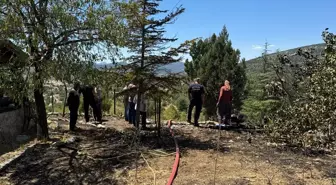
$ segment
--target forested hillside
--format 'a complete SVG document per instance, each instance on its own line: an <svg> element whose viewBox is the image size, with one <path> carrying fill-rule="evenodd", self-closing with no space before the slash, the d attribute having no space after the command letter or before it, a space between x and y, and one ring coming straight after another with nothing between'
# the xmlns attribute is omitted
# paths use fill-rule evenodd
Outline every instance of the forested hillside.
<svg viewBox="0 0 336 185"><path fill-rule="evenodd" d="M300 57L297 57L297 50L300 48L304 50L313 49L315 54L323 54L325 48L325 44L323 43L319 43L321 44L316 44L305 46L300 47L278 52L272 53L267 55L270 62L273 61L273 62L276 61L277 57L278 54L283 55L288 55L291 59L296 61L300 60ZM263 65L263 57L262 56L252 59L246 61L246 71L248 75L255 73L259 73L262 72L263 68L262 63ZM262 55L262 52L259 54Z"/></svg>

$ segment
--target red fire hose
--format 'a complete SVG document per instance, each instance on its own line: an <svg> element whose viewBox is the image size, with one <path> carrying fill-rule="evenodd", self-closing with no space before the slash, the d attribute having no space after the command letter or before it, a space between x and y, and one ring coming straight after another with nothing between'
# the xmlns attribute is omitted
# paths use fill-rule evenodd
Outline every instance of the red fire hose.
<svg viewBox="0 0 336 185"><path fill-rule="evenodd" d="M172 170L171 174L168 181L167 185L172 185L175 178L176 178L179 164L180 157L179 148L177 141L174 135L174 133L171 127L172 125L172 120L169 120L168 123L168 127L173 138L175 143L176 149L176 154L175 159Z"/></svg>

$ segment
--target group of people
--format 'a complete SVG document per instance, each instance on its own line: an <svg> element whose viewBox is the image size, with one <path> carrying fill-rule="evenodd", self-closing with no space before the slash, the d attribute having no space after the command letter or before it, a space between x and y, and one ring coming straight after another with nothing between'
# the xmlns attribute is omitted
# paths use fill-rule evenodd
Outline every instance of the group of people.
<svg viewBox="0 0 336 185"><path fill-rule="evenodd" d="M90 118L89 113L89 106L92 107L95 120L101 123L102 119L101 103L102 101L101 92L100 88L94 86L88 85L81 87L80 83L75 83L74 89L70 91L67 101L67 105L70 111L70 130L75 130L78 116L78 111L80 103L80 94L83 94L83 98L85 117L85 121L88 122ZM138 127L138 123L136 123L136 111L138 108L140 113L141 119L141 123L142 129L146 129L147 107L148 103L145 94L141 94L140 103L138 106L138 99L136 91L130 90L136 88L135 84L130 84L123 89L128 92L124 96L124 111L125 120L137 127ZM233 96L229 81L225 79L224 85L220 88L219 93L219 97L216 105L217 109L218 120L220 124L228 125L230 122ZM203 104L205 100L204 96L205 94L205 90L204 86L200 84L200 80L198 77L188 88L189 99L190 101L188 111L188 115L187 119L190 124L191 122L192 111L195 106L196 108L194 118L194 125L197 126L199 125L199 119Z"/></svg>
<svg viewBox="0 0 336 185"><path fill-rule="evenodd" d="M136 92L137 91L132 91L129 89L133 89L137 87L133 84L129 84L128 86L124 87L123 91L124 90L128 90L126 94L124 96L124 115L125 121L127 121L137 127L138 127L138 123L136 121L136 111L138 108L140 113L141 119L141 123L142 129L145 129L146 128L147 112L147 107L148 103L145 94L142 94L140 99L140 103L138 106L138 96Z"/></svg>
<svg viewBox="0 0 336 185"><path fill-rule="evenodd" d="M219 93L219 97L216 106L217 106L217 110L218 120L219 124L228 125L230 124L231 115L232 103L233 96L229 81L225 79L224 85L220 88ZM191 123L191 116L193 108L196 107L195 113L194 116L194 125L197 126L200 124L198 122L202 108L203 103L204 105L205 97L204 99L205 90L204 86L200 84L200 78L195 78L194 83L190 85L188 91L190 103L189 104L188 112L188 116L187 118L189 123Z"/></svg>
<svg viewBox="0 0 336 185"><path fill-rule="evenodd" d="M102 122L102 112L101 110L102 96L100 87L88 85L81 86L78 82L74 84L74 89L72 89L69 93L67 101L67 106L69 107L70 115L70 130L73 131L76 129L76 124L78 116L78 111L80 103L80 94L84 95L83 96L84 111L86 124L90 121L89 111L89 107L91 107L93 111L93 115L95 120L101 124Z"/></svg>

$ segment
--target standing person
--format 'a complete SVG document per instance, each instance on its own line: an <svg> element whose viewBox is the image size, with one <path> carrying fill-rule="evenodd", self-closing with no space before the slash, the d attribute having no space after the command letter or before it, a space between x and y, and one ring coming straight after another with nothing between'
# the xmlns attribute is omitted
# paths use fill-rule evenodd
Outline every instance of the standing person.
<svg viewBox="0 0 336 185"><path fill-rule="evenodd" d="M144 93L143 95L142 93L140 101L140 105L137 104L137 94L134 99L135 106L135 110L139 109L140 114L141 118L142 129L146 129L146 125L147 111L147 101Z"/></svg>
<svg viewBox="0 0 336 185"><path fill-rule="evenodd" d="M130 92L129 94L128 101L128 105L129 111L128 109L129 114L128 119L129 123L135 125L136 117L135 105L134 100L135 95L134 92ZM129 85L129 89L131 89L135 87L135 85L131 84Z"/></svg>
<svg viewBox="0 0 336 185"><path fill-rule="evenodd" d="M88 123L90 119L89 112L89 106L91 106L93 110L95 116L96 115L97 115L97 119L100 123L101 119L101 117L97 114L97 108L94 96L94 88L90 85L85 85L81 90L81 92L83 95L84 110L85 116L85 121Z"/></svg>
<svg viewBox="0 0 336 185"><path fill-rule="evenodd" d="M199 119L202 107L202 105L204 102L204 92L205 94L204 86L200 84L199 83L200 80L201 79L197 78L193 81L195 82L189 86L188 91L190 103L189 102L188 115L188 122L191 123L191 116L194 105L196 108L196 110L194 116L194 125L196 126L200 125L198 123L198 119Z"/></svg>
<svg viewBox="0 0 336 185"><path fill-rule="evenodd" d="M101 123L102 119L101 121L102 117L102 98L101 89L98 85L98 87L96 86L94 90L95 96L96 109L95 120L100 122Z"/></svg>
<svg viewBox="0 0 336 185"><path fill-rule="evenodd" d="M70 125L69 127L71 131L74 131L76 127L76 124L78 116L78 111L80 102L80 98L79 93L80 85L78 82L74 84L74 89L69 92L69 95L67 101L67 106L69 107L70 115Z"/></svg>
<svg viewBox="0 0 336 185"><path fill-rule="evenodd" d="M227 80L225 80L224 84L225 85L220 88L220 92L217 104L218 110L218 114L219 124L222 124L224 118L224 123L225 125L229 125L230 123L231 115L232 103L233 95L232 97L232 92L229 81Z"/></svg>
<svg viewBox="0 0 336 185"><path fill-rule="evenodd" d="M125 94L124 95L123 101L124 103L124 115L125 121L126 121L130 120L128 119L129 113L129 109L128 104L129 106L128 100L129 96L128 96L129 94L127 93ZM127 84L123 89L125 91L126 91L128 87L127 88Z"/></svg>

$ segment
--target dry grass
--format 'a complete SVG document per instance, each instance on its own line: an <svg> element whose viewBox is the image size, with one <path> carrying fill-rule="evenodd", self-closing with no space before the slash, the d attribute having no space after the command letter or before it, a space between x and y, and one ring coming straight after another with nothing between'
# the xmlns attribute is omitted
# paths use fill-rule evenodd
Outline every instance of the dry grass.
<svg viewBox="0 0 336 185"><path fill-rule="evenodd" d="M131 125L123 121L112 118L104 125L110 129L93 128L87 125L79 124L82 130L75 134L82 140L70 146L78 151L74 156L72 150L64 148L60 150L46 146L41 147L34 151L34 155L25 157L0 176L4 177L0 183L5 185L9 183L16 184L109 184L149 184L155 184L159 185L166 184L171 172L175 157L175 145L166 127L162 132L162 139L159 143L155 138L155 133L148 131L140 133L139 154L134 149L134 140L135 132ZM335 157L331 155L308 156L280 148L268 146L264 138L257 134L253 135L252 144L247 142L248 134L244 131L222 131L219 150L216 150L218 135L218 130L206 128L198 128L188 125L176 125L175 131L181 152L181 159L177 177L174 184L179 185L199 185L214 184L214 181L219 185L233 184L240 185L250 184L254 185L265 184L293 184L297 185L304 184L332 185L332 178L336 178L336 170ZM62 121L61 126L51 133L58 135L60 140L64 137L68 137L67 122ZM215 160L218 155L216 178L214 179ZM139 158L139 169L135 167L136 158ZM62 180L56 183L56 179Z"/></svg>
<svg viewBox="0 0 336 185"><path fill-rule="evenodd" d="M233 184L249 184L258 185L293 184L298 185L302 184L321 185L332 185L332 179L335 178L336 166L334 159L326 156L314 157L310 157L297 153L283 151L279 151L279 149L267 146L263 139L255 136L254 141L250 145L246 140L247 133L238 133L223 131L220 148L217 153L215 144L218 131L210 129L194 128L190 126L177 126L176 131L180 134L180 146L182 150L182 156L177 177L174 184L183 185L191 185L216 184L220 185ZM174 160L174 156L169 157L164 157L148 158L149 163L156 173L156 184L165 184L169 177ZM139 171L138 183L135 183L134 174L134 170L129 171L128 177L132 177L126 182L129 184L154 184L151 170L144 165ZM215 164L215 159L218 153L216 178L214 178ZM186 138L195 138L195 143L188 143ZM204 145L211 147L207 149Z"/></svg>

